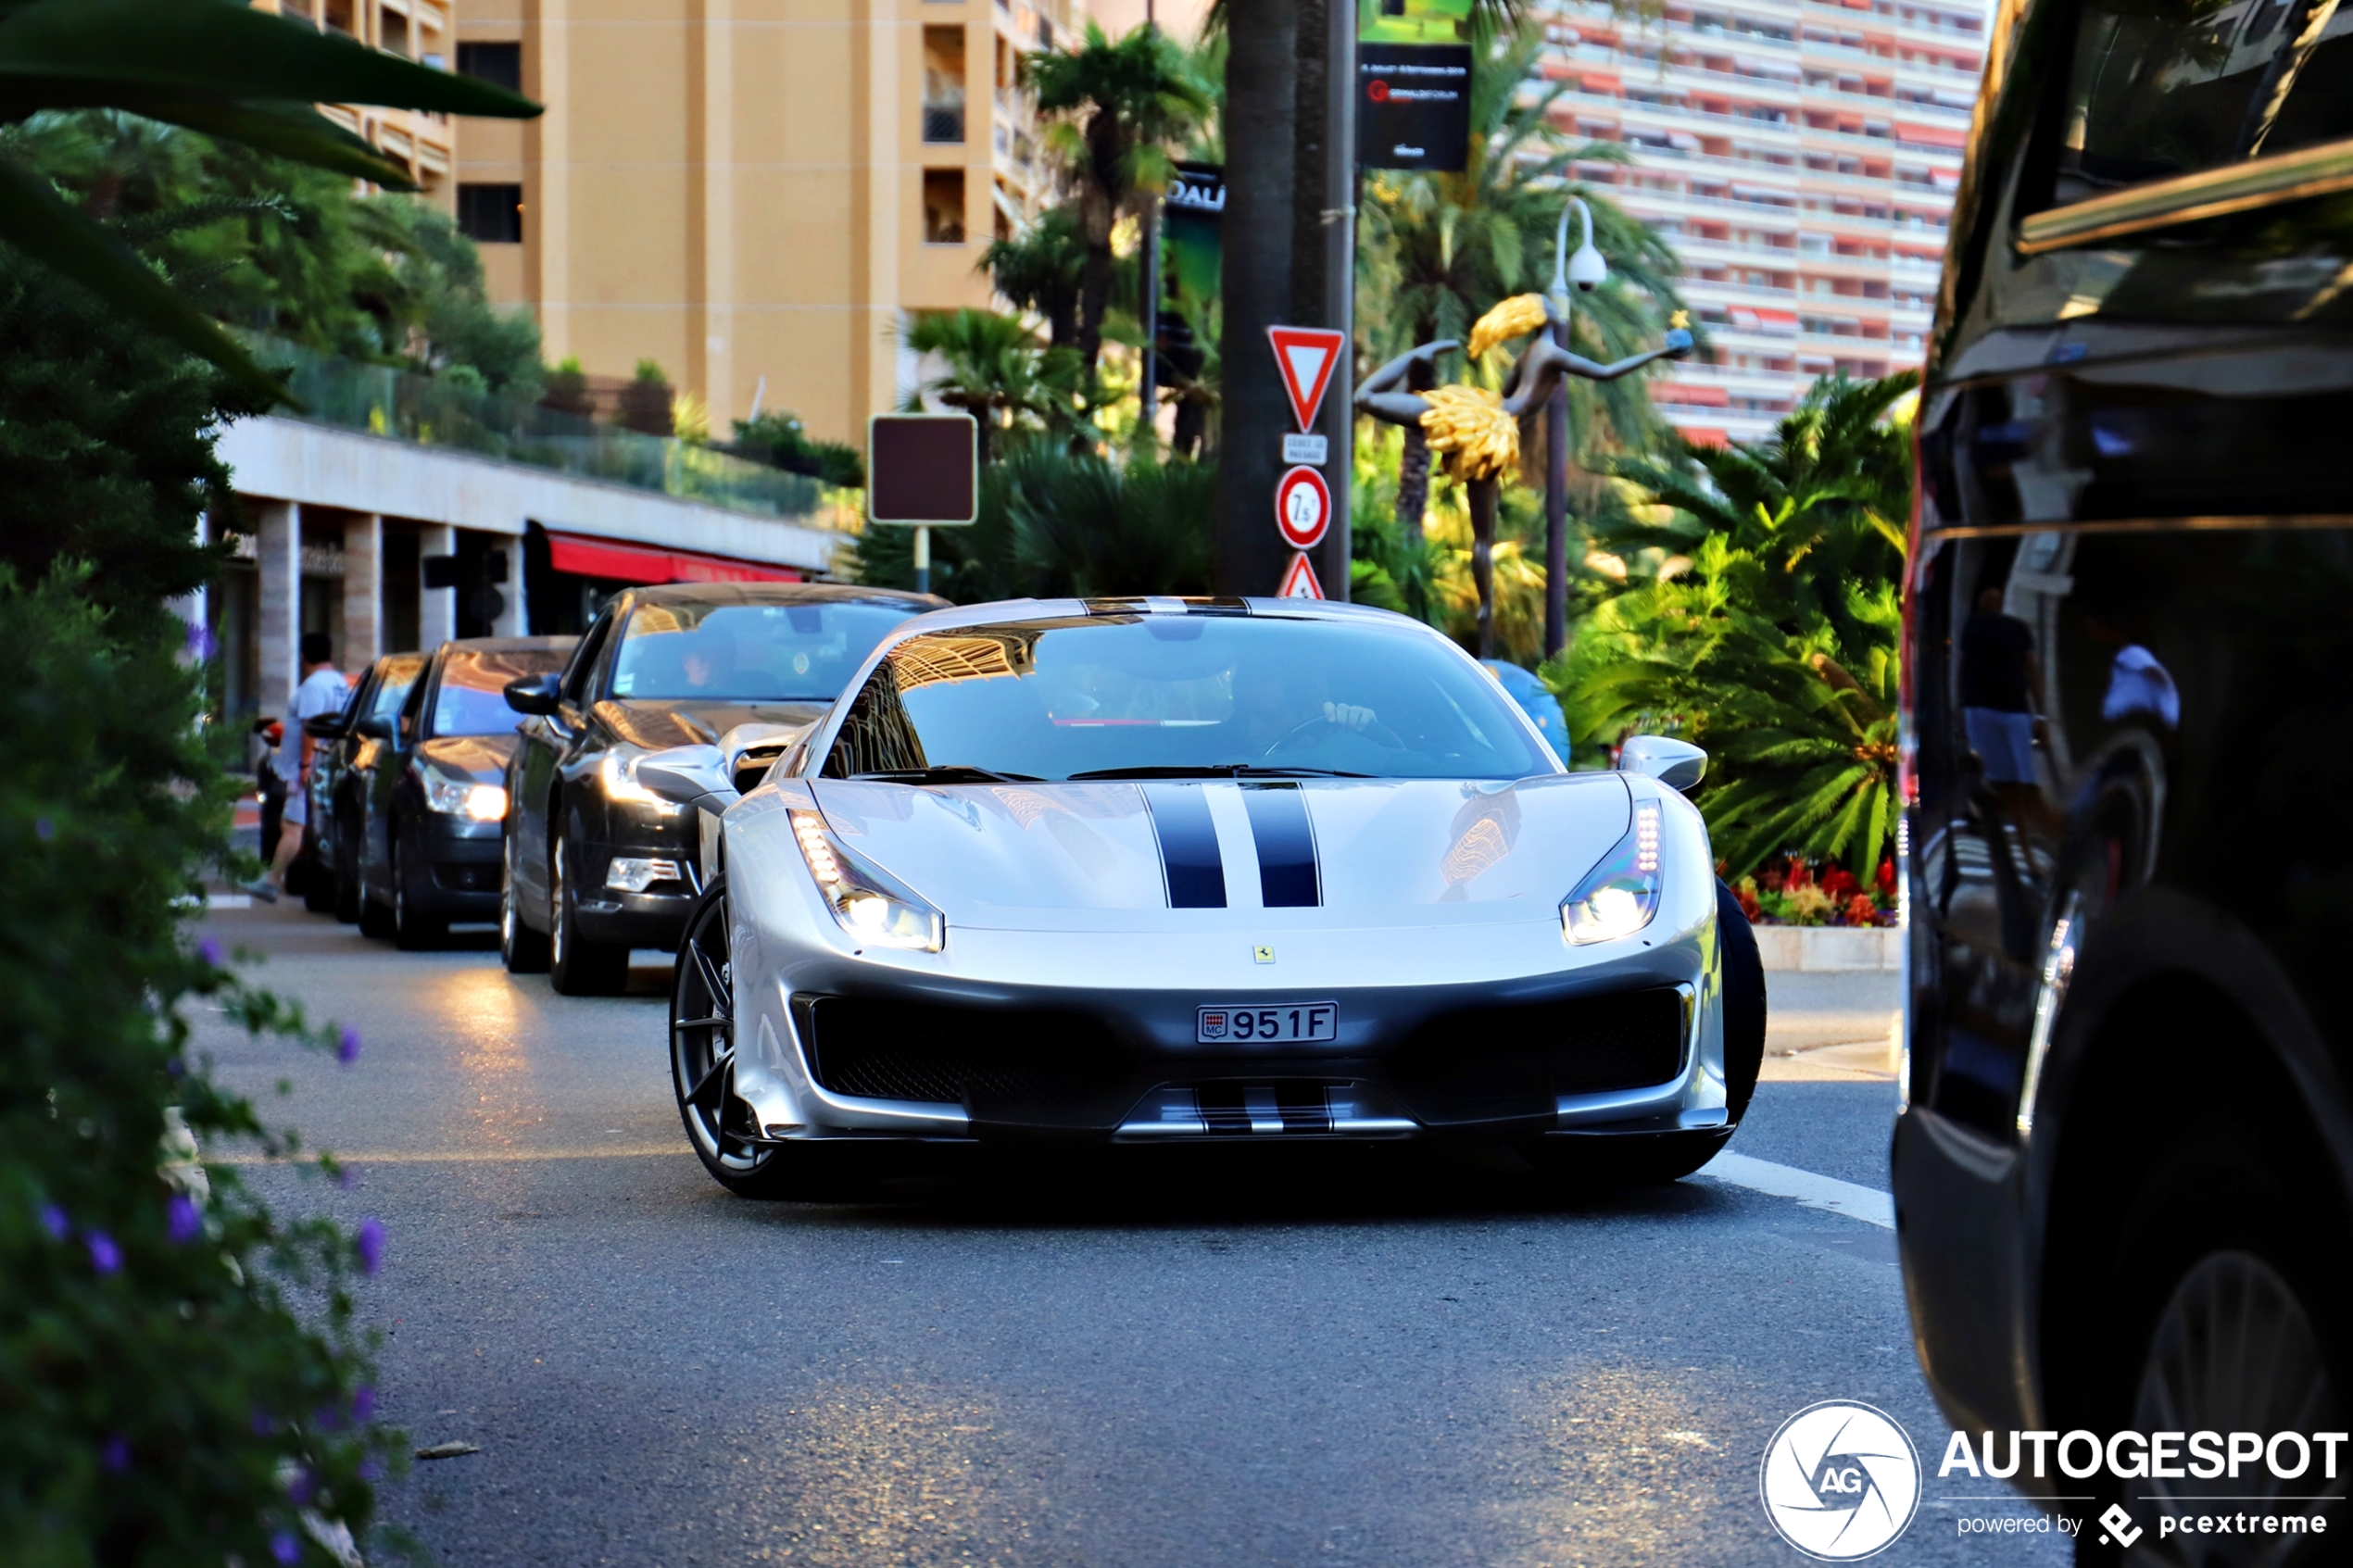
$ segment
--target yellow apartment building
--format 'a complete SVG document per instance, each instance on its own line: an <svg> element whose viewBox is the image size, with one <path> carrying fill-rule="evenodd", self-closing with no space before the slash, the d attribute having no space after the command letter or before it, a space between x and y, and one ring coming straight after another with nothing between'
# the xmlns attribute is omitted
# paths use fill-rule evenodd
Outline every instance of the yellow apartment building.
<svg viewBox="0 0 2353 1568"><path fill-rule="evenodd" d="M816 436L862 445L865 417L890 407L913 372L894 334L904 314L988 304L989 289L975 268L986 242L1033 214L1048 198L1034 118L1013 81L1019 54L1072 42L1075 0L471 0L457 24L456 69L515 86L547 107L535 121L469 121L459 154L456 201L461 223L481 246L494 298L535 309L550 362L575 356L591 377L627 377L641 358L657 360L673 384L705 398L715 433L747 414L764 385L764 407L799 412Z"/></svg>
<svg viewBox="0 0 2353 1568"><path fill-rule="evenodd" d="M257 0L256 7L441 69L449 69L457 40L449 6L441 0ZM457 163L454 122L447 117L423 111L325 104L318 106L323 115L359 135L392 161L406 166L425 198L447 209L453 201Z"/></svg>

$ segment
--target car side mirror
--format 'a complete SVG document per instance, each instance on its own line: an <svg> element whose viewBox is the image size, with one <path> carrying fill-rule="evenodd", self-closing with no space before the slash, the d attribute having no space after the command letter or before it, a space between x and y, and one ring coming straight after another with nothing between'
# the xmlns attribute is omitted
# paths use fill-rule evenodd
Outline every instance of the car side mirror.
<svg viewBox="0 0 2353 1568"><path fill-rule="evenodd" d="M1618 771L1648 776L1679 792L1688 792L1705 777L1708 754L1701 747L1665 736L1637 735L1627 739L1619 750Z"/></svg>
<svg viewBox="0 0 2353 1568"><path fill-rule="evenodd" d="M384 716L369 716L359 719L353 728L353 733L364 737L382 742L390 742L394 735L393 722L390 718Z"/></svg>
<svg viewBox="0 0 2353 1568"><path fill-rule="evenodd" d="M725 768L725 756L717 746L687 745L648 753L639 759L634 773L638 784L664 799L679 805L691 804L709 795L724 795L731 800L735 793Z"/></svg>
<svg viewBox="0 0 2353 1568"><path fill-rule="evenodd" d="M525 715L547 716L557 714L561 699L561 676L556 672L521 677L507 684L503 689L505 699L511 709Z"/></svg>
<svg viewBox="0 0 2353 1568"><path fill-rule="evenodd" d="M315 740L333 740L340 738L347 733L341 713L313 716L304 721L304 733Z"/></svg>

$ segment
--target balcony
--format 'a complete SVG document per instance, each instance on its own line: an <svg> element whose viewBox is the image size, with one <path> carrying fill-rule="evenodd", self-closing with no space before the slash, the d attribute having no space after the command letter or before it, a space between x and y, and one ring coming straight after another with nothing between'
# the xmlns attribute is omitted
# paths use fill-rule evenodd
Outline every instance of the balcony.
<svg viewBox="0 0 2353 1568"><path fill-rule="evenodd" d="M817 480L757 464L710 447L639 433L545 408L535 401L456 387L438 379L321 355L277 340L247 335L257 358L281 373L302 408L277 410L281 417L422 445L440 446L532 468L673 496L757 517L793 520L810 526L830 525Z"/></svg>

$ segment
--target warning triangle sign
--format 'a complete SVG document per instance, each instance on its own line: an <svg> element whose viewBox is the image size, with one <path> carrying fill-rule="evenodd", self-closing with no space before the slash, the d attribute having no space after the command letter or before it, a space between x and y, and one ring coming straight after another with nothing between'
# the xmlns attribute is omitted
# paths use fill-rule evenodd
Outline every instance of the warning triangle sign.
<svg viewBox="0 0 2353 1568"><path fill-rule="evenodd" d="M1281 378L1302 433L1310 432L1347 338L1343 332L1334 330L1270 325L1267 332Z"/></svg>
<svg viewBox="0 0 2353 1568"><path fill-rule="evenodd" d="M1277 596L1283 598L1301 598L1321 600L1326 597L1308 558L1304 553L1295 553L1291 564L1285 573Z"/></svg>

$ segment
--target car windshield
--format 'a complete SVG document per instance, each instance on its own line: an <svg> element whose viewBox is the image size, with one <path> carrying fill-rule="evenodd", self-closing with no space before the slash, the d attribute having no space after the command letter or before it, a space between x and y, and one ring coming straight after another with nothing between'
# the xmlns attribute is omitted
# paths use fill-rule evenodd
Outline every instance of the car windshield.
<svg viewBox="0 0 2353 1568"><path fill-rule="evenodd" d="M1042 621L924 633L896 645L862 687L823 768L824 776L987 777L1179 776L1256 771L1399 778L1515 778L1558 771L1492 678L1414 625L1260 616L1149 615Z"/></svg>
<svg viewBox="0 0 2353 1568"><path fill-rule="evenodd" d="M570 649L560 647L453 652L444 663L429 733L430 738L502 734L517 729L520 715L504 700L504 685L522 676L555 672L564 667Z"/></svg>
<svg viewBox="0 0 2353 1568"><path fill-rule="evenodd" d="M711 605L670 602L641 605L632 612L612 676L611 696L621 698L729 702L832 701L879 640L912 614L911 608L889 603L830 602L794 604Z"/></svg>

